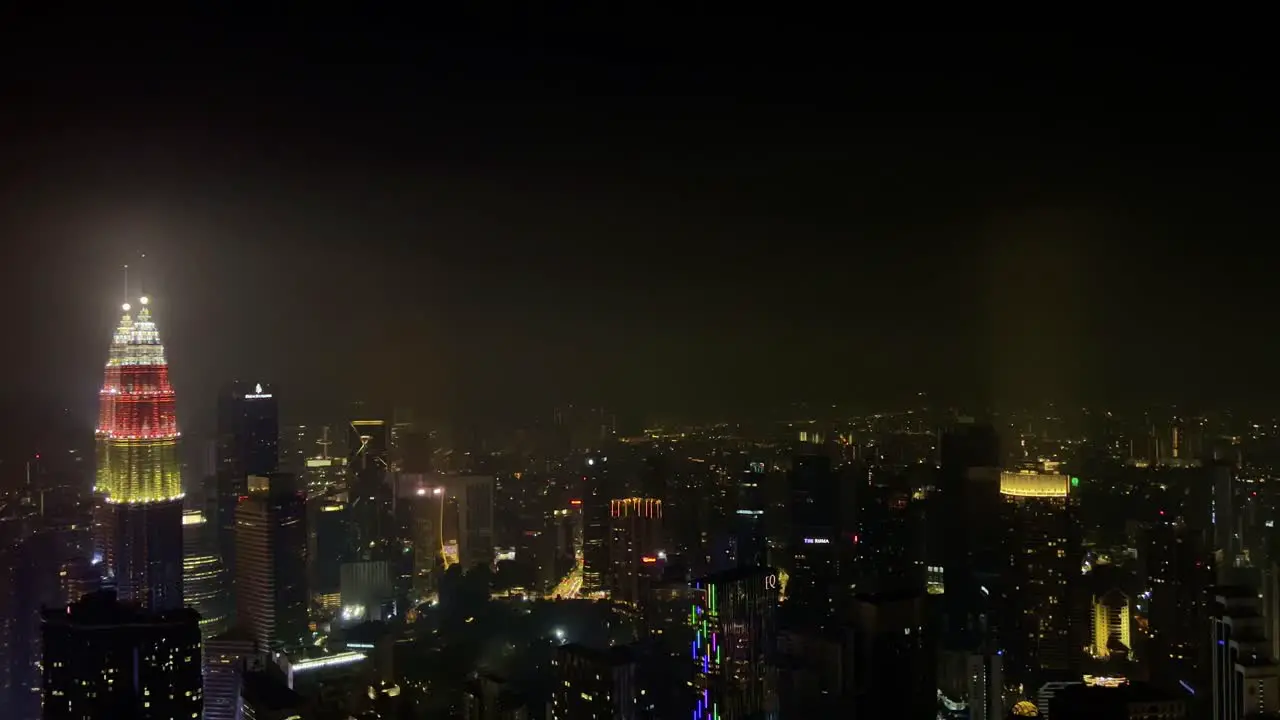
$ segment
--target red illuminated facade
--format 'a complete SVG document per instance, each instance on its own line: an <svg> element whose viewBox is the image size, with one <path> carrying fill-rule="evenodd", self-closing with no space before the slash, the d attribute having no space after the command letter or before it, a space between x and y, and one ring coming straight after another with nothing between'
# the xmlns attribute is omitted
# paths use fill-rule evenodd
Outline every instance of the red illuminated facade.
<svg viewBox="0 0 1280 720"><path fill-rule="evenodd" d="M100 396L95 492L99 501L96 524L98 542L109 580L115 581L120 598L157 610L182 606L182 483L177 447L180 434L177 426L174 391L170 383L164 351L146 298L141 298L136 317L127 303L111 344Z"/></svg>

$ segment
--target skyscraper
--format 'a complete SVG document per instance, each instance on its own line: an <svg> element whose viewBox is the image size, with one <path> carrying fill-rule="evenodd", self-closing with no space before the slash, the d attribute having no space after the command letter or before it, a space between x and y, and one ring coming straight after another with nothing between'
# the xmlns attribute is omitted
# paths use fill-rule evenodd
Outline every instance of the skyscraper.
<svg viewBox="0 0 1280 720"><path fill-rule="evenodd" d="M644 596L647 583L643 580L657 563L657 554L661 546L662 501L654 498L626 498L612 500L610 504L611 537L610 552L611 567L610 594L612 601L638 608Z"/></svg>
<svg viewBox="0 0 1280 720"><path fill-rule="evenodd" d="M349 423L347 436L351 525L351 560L384 560L394 551L391 541L394 537L393 490L388 479L389 465L389 428L384 420L354 420Z"/></svg>
<svg viewBox="0 0 1280 720"><path fill-rule="evenodd" d="M777 676L774 657L777 643L776 617L779 594L779 581L774 569L766 567L740 567L693 582L694 599L689 619L695 631L691 650L694 668L694 720L727 720L769 717L778 711Z"/></svg>
<svg viewBox="0 0 1280 720"><path fill-rule="evenodd" d="M969 421L960 423L940 436L939 502L935 502L939 563L943 569L943 621L944 641L951 649L973 650L983 646L998 614L990 599L1000 594L996 586L1006 560L1002 555L1003 535L1001 528L1000 462L999 439L993 427Z"/></svg>
<svg viewBox="0 0 1280 720"><path fill-rule="evenodd" d="M238 620L254 637L262 649L278 649L295 645L306 634L308 606L306 556L307 540L305 500L292 474L276 473L268 476L250 476L247 487L247 495L239 502L236 513L237 579L235 590Z"/></svg>
<svg viewBox="0 0 1280 720"><path fill-rule="evenodd" d="M215 543L214 530L201 510L186 510L183 515L183 537L184 549L183 572L184 603L199 612L202 637L206 640L227 630L226 591L226 574L220 556L212 549Z"/></svg>
<svg viewBox="0 0 1280 720"><path fill-rule="evenodd" d="M149 299L142 296L136 320L127 302L111 343L100 400L100 413L97 431L97 472L95 489L99 502L97 521L99 545L121 598L154 610L178 608L182 603L182 505L183 489L177 452L178 433L174 392L169 381L164 349L150 312Z"/></svg>
<svg viewBox="0 0 1280 720"><path fill-rule="evenodd" d="M247 478L251 475L265 475L279 470L279 434L278 401L270 384L236 381L225 387L218 397L217 481L216 524L218 531L218 548L230 577L235 578L235 515L238 499L246 493Z"/></svg>
<svg viewBox="0 0 1280 720"><path fill-rule="evenodd" d="M1087 642L1086 619L1075 610L1084 608L1079 593L1081 546L1075 514L1075 500L1071 497L1069 476L1045 471L1032 466L1001 473L1000 492L1005 504L1009 541L1004 579L1009 599L1009 628L1003 639L1008 652L1006 668L1015 679L1025 681L1026 673L1043 670L1064 671L1077 669L1081 658L1081 649Z"/></svg>
<svg viewBox="0 0 1280 720"><path fill-rule="evenodd" d="M840 490L829 457L812 455L795 457L789 478L791 522L790 526L791 582L789 594L794 602L808 610L814 622L820 623L834 615L835 605L840 601L835 584L839 574L839 550L842 540Z"/></svg>
<svg viewBox="0 0 1280 720"><path fill-rule="evenodd" d="M932 719L938 715L937 682L937 649L923 593L915 590L903 590L885 594L860 594L855 597L851 615L852 640L850 658L854 679L851 717L878 717L893 707L892 717L913 720Z"/></svg>

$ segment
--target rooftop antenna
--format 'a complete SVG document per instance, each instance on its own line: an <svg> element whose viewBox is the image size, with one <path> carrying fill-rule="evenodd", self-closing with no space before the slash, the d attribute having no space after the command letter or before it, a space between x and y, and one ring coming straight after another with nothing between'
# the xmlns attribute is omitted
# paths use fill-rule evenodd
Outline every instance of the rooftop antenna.
<svg viewBox="0 0 1280 720"><path fill-rule="evenodd" d="M125 312L130 311L131 307L128 301L129 295L128 270L128 264L123 264L124 284L124 290L122 307Z"/></svg>
<svg viewBox="0 0 1280 720"><path fill-rule="evenodd" d="M149 300L148 296L145 290L145 272L140 273L139 288L140 294L139 301L141 305L145 306L148 304ZM146 256L145 252L140 253L140 261L145 260Z"/></svg>

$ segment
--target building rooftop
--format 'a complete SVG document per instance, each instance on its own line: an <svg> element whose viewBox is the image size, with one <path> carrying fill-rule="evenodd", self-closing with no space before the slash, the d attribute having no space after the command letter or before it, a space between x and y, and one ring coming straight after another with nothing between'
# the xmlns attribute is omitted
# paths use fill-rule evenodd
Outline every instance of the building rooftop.
<svg viewBox="0 0 1280 720"><path fill-rule="evenodd" d="M169 625L189 623L197 627L200 619L199 613L190 608L153 612L134 604L118 602L116 592L108 590L100 590L83 596L79 601L63 608L45 609L44 619L47 624L64 624L85 627L117 627L125 625Z"/></svg>
<svg viewBox="0 0 1280 720"><path fill-rule="evenodd" d="M604 649L594 648L575 643L570 643L560 647L558 652L581 658L593 663L615 666L630 664L636 662L636 654L629 646L614 646Z"/></svg>
<svg viewBox="0 0 1280 720"><path fill-rule="evenodd" d="M1074 684L1058 690L1055 697L1077 697L1110 701L1114 699L1124 703L1164 702L1181 699L1180 697L1145 682L1136 681L1112 687L1080 684Z"/></svg>
<svg viewBox="0 0 1280 720"><path fill-rule="evenodd" d="M747 566L734 568L702 577L693 582L704 584L713 583L717 584L730 583L754 577L761 577L773 574L777 571L767 566Z"/></svg>
<svg viewBox="0 0 1280 720"><path fill-rule="evenodd" d="M259 710L277 709L284 710L298 707L302 702L302 696L289 688L278 679L265 672L248 672L243 675L242 694L246 701L250 702Z"/></svg>

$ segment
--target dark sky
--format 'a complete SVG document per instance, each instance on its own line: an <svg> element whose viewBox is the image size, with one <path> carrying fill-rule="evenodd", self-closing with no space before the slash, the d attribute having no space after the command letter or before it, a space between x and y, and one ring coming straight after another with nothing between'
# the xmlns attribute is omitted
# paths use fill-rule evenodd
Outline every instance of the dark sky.
<svg viewBox="0 0 1280 720"><path fill-rule="evenodd" d="M145 277L169 352L185 427L209 430L216 386L229 378L268 379L281 386L288 415L329 409L351 398L414 407L427 417L477 419L542 415L558 402L604 403L628 413L764 409L803 399L874 407L897 403L918 390L966 401L1267 403L1275 391L1276 150L1267 61L1244 40L1155 46L1151 38L843 32L848 19L666 15L654 12L591 16L426 15L281 19L267 14L14 20L4 27L0 170L1 293L11 316L3 362L5 422L32 407L90 413L122 292L121 264L147 252Z"/></svg>

